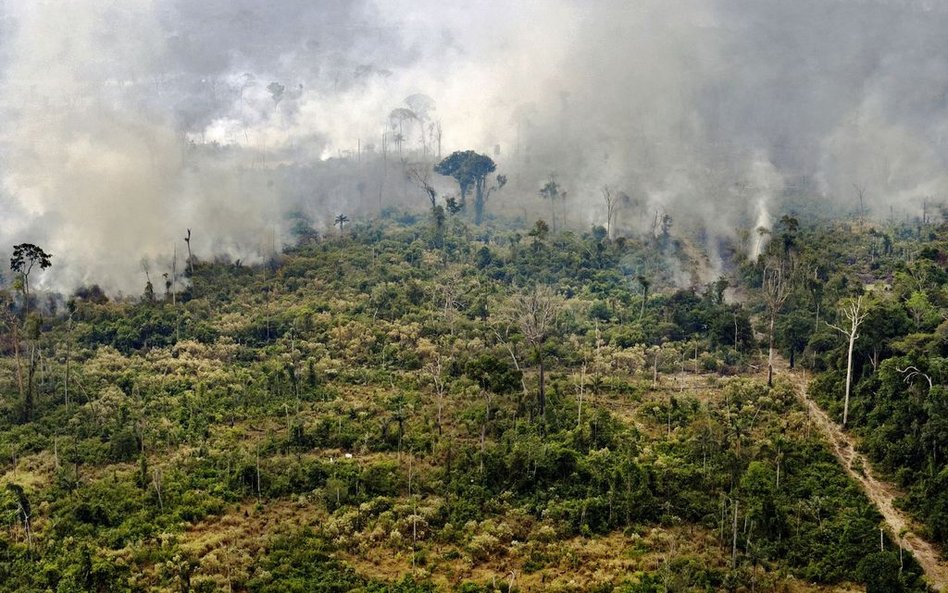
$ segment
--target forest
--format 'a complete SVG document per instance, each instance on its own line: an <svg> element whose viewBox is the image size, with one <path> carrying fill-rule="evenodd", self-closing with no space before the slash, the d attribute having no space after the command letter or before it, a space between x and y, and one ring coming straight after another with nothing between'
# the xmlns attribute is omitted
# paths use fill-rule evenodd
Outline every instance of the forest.
<svg viewBox="0 0 948 593"><path fill-rule="evenodd" d="M722 244L723 266L709 282L700 237L671 233L672 217L637 235L598 225L585 229L492 213L487 198L504 183L483 154L455 153L438 164L438 173L455 177L461 193L443 204L416 169L414 189L426 209L386 209L370 219L338 215L335 229L323 231L298 218L295 242L256 265L189 253L175 276L150 277L139 295L110 295L93 283L64 296L30 288L36 270L55 276L57 256L34 244L17 244L3 301L0 429L0 591L342 592L347 591L584 591L634 593L677 591L928 591L922 569L834 454L800 399L809 396L854 437L870 471L896 486L898 507L912 518L910 529L943 550L948 536L948 227L942 214L885 222L817 217L803 201L761 235L760 256L747 255L748 234ZM536 191L552 203L561 189L553 177Z"/></svg>
<svg viewBox="0 0 948 593"><path fill-rule="evenodd" d="M948 3L932 0L475 0L189 0L0 2L0 593L948 593L948 15Z"/></svg>

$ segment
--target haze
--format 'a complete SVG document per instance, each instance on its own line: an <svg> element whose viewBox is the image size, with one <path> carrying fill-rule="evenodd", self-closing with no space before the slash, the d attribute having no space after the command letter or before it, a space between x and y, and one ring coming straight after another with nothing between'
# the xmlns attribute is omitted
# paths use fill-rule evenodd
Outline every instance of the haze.
<svg viewBox="0 0 948 593"><path fill-rule="evenodd" d="M160 271L189 227L196 256L210 258L221 255L253 261L292 238L289 213L303 214L321 231L340 211L357 220L379 215L380 206L423 209L426 200L400 176L390 114L414 94L430 97L425 125L441 123L441 154L467 148L490 154L511 181L490 207L532 220L548 214L536 191L552 172L569 192L567 223L581 232L605 220L599 189L606 183L627 193L636 205L619 220L626 232L643 232L656 211L668 212L676 219L676 232L703 231L711 238L734 236L738 228L766 226L781 215L789 197L824 200L828 213L854 212L862 188L866 208L875 216L911 217L945 196L948 71L948 15L939 2L847 0L746 1L710 0L591 2L552 0L533 2L337 1L272 3L247 0L116 2L77 0L68 3L0 1L0 246L36 241L55 256L55 264L39 282L61 290L94 281L111 290L139 295L144 284L143 258ZM420 129L406 132L400 149L405 162L434 159L437 148ZM386 164L380 164L383 133L388 134ZM450 180L441 179L441 193L453 191Z"/></svg>

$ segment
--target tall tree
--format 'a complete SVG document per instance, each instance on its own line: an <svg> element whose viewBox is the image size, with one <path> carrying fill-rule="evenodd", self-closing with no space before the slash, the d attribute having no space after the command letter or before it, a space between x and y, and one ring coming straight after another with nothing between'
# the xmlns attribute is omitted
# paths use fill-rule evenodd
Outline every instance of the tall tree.
<svg viewBox="0 0 948 593"><path fill-rule="evenodd" d="M436 109L436 103L432 98L424 94L416 93L405 98L404 102L412 112L420 130L420 139L422 144L423 154L427 156L429 149L428 135L432 128L429 124L430 120L430 113Z"/></svg>
<svg viewBox="0 0 948 593"><path fill-rule="evenodd" d="M548 286L538 285L533 288L519 293L512 300L510 312L511 320L516 324L524 338L532 349L538 365L538 398L539 416L542 420L545 416L546 397L545 390L545 355L544 350L547 341L554 332L562 306L562 299Z"/></svg>
<svg viewBox="0 0 948 593"><path fill-rule="evenodd" d="M613 239L613 229L620 205L630 202L629 196L623 192L616 190L608 185L604 185L601 189L602 195L606 205L607 216L606 225L606 234L609 239Z"/></svg>
<svg viewBox="0 0 948 593"><path fill-rule="evenodd" d="M641 307L639 317L640 322L644 315L648 298L649 289L651 285L651 281L647 277L643 275L638 275L637 279L642 289L643 293Z"/></svg>
<svg viewBox="0 0 948 593"><path fill-rule="evenodd" d="M865 185L861 185L857 183L853 183L853 188L854 188L859 206L859 214L860 218L864 218L866 213L865 204L865 199L866 189Z"/></svg>
<svg viewBox="0 0 948 593"><path fill-rule="evenodd" d="M417 116L411 109L405 108L396 108L390 113L389 117L390 125L392 129L400 158L402 157L402 146L406 138L404 131L406 124L411 125L411 123L418 120Z"/></svg>
<svg viewBox="0 0 948 593"><path fill-rule="evenodd" d="M796 240L799 227L799 222L796 218L789 215L785 215L780 219L779 224L781 231L781 238L783 246L784 256L789 255L790 251L796 246Z"/></svg>
<svg viewBox="0 0 948 593"><path fill-rule="evenodd" d="M763 294L767 310L769 323L768 338L769 347L768 354L768 387L773 387L773 363L775 348L775 330L776 320L791 292L791 263L787 260L769 260L765 266L764 271L764 289Z"/></svg>
<svg viewBox="0 0 948 593"><path fill-rule="evenodd" d="M551 173L546 183L541 188L538 193L541 198L549 200L551 206L552 222L552 227L554 234L557 228L556 219L556 211L555 204L557 200L566 198L567 192L557 183L555 174Z"/></svg>
<svg viewBox="0 0 948 593"><path fill-rule="evenodd" d="M342 236L344 229L344 225L349 222L349 218L344 214L340 214L335 217L335 225L339 226L340 230L340 236Z"/></svg>
<svg viewBox="0 0 948 593"><path fill-rule="evenodd" d="M14 247L10 263L11 270L19 276L20 283L22 288L25 304L25 313L29 314L30 298L30 290L29 277L34 268L46 269L51 266L51 256L38 246L28 243L22 243L15 246Z"/></svg>
<svg viewBox="0 0 948 593"><path fill-rule="evenodd" d="M858 330L868 313L867 309L863 305L862 295L852 299L844 306L842 313L844 317L849 321L849 327L845 329L841 327L826 322L828 326L838 331L849 338L847 361L847 371L844 402L844 407L842 425L846 426L848 418L849 398L850 398L852 377L852 366L854 347L855 343L859 336Z"/></svg>
<svg viewBox="0 0 948 593"><path fill-rule="evenodd" d="M434 171L439 174L454 178L458 182L461 195L461 203L462 207L466 205L466 197L472 186L475 190L474 215L475 224L481 224L487 202L492 191L503 187L507 180L505 175L497 175L493 185L488 186L488 176L496 170L496 165L490 157L469 150L454 152L434 166Z"/></svg>
<svg viewBox="0 0 948 593"><path fill-rule="evenodd" d="M187 233L184 239L187 247L188 253L188 257L187 261L188 267L188 272L189 276L193 278L193 256L190 243L191 237L191 229L187 228Z"/></svg>

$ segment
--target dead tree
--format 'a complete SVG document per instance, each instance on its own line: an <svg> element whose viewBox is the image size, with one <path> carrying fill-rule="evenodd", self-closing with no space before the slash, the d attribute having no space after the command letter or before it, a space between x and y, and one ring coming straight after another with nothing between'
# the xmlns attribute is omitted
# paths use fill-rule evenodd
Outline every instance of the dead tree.
<svg viewBox="0 0 948 593"><path fill-rule="evenodd" d="M585 385L586 377L587 363L584 359L581 369L580 379L577 385L577 397L578 401L577 412L577 428L581 428L582 416L582 409L583 399L585 392Z"/></svg>
<svg viewBox="0 0 948 593"><path fill-rule="evenodd" d="M849 328L847 329L826 322L828 326L847 336L849 340L847 362L847 371L842 425L847 426L849 401L851 391L852 373L852 363L854 347L855 342L858 338L858 328L865 318L868 312L863 306L862 295L855 299L851 299L847 306L843 309L842 313L849 322Z"/></svg>
<svg viewBox="0 0 948 593"><path fill-rule="evenodd" d="M530 290L521 292L512 299L510 310L510 318L519 328L526 341L531 347L537 360L538 370L538 393L539 415L541 419L545 417L546 400L545 395L545 365L544 350L547 339L551 336L555 329L562 305L561 300L550 287L539 285Z"/></svg>
<svg viewBox="0 0 948 593"><path fill-rule="evenodd" d="M565 201L567 193L557 181L555 173L551 173L547 182L538 192L540 198L549 200L551 208L552 220L552 229L555 234L557 226L555 202L560 199Z"/></svg>
<svg viewBox="0 0 948 593"><path fill-rule="evenodd" d="M406 167L405 172L405 176L408 181L415 185L425 193L430 203L432 210L437 206L437 192L431 184L431 178L433 170L428 166L419 164Z"/></svg>
<svg viewBox="0 0 948 593"><path fill-rule="evenodd" d="M525 376L517 354L517 350L510 337L511 331L511 327L507 325L503 327L503 334L495 328L494 334L499 344L503 346L508 353L520 378L524 402L529 399L529 391L526 382ZM520 407L518 403L518 411Z"/></svg>
<svg viewBox="0 0 948 593"><path fill-rule="evenodd" d="M639 321L641 321L644 315L646 308L648 297L648 292L651 285L651 281L647 277L643 275L638 275L637 279L642 289L643 293L640 312L639 315Z"/></svg>
<svg viewBox="0 0 948 593"><path fill-rule="evenodd" d="M768 387L773 387L773 364L775 349L774 344L776 319L790 295L791 282L791 266L787 261L781 260L777 261L771 260L765 266L764 273L763 292L769 320L768 341L769 346L768 353Z"/></svg>
<svg viewBox="0 0 948 593"><path fill-rule="evenodd" d="M860 218L865 218L865 206L864 202L865 196L865 186L853 183L853 187L856 193L857 199L859 203L859 208Z"/></svg>
<svg viewBox="0 0 948 593"><path fill-rule="evenodd" d="M186 242L188 254L188 258L187 263L188 263L189 275L193 278L193 257L190 244L191 236L191 230L187 228L187 234L184 240Z"/></svg>
<svg viewBox="0 0 948 593"><path fill-rule="evenodd" d="M16 501L17 507L17 514L22 524L24 532L27 538L28 547L31 551L33 542L32 533L32 524L31 520L32 516L31 506L22 487L14 483L9 483L6 488L13 494Z"/></svg>
<svg viewBox="0 0 948 593"><path fill-rule="evenodd" d="M621 207L627 207L634 202L631 197L624 192L615 190L607 185L602 188L603 197L607 206L607 237L613 240L615 233L615 225Z"/></svg>
<svg viewBox="0 0 948 593"><path fill-rule="evenodd" d="M176 243L173 248L172 272L171 289L172 303L173 307L176 306L176 282L177 284L176 271L177 260Z"/></svg>
<svg viewBox="0 0 948 593"><path fill-rule="evenodd" d="M606 205L607 216L606 225L606 235L608 239L613 239L612 230L613 226L618 209L620 199L624 194L617 192L610 186L606 185L601 188L602 195Z"/></svg>
<svg viewBox="0 0 948 593"><path fill-rule="evenodd" d="M917 376L923 377L927 381L929 388L929 394L933 387L933 381L930 376L922 372L916 366L908 366L907 368L903 369L896 367L897 371L904 376L904 382L908 384L913 382L913 379Z"/></svg>
<svg viewBox="0 0 948 593"><path fill-rule="evenodd" d="M442 435L442 421L444 402L446 398L448 387L444 374L443 362L444 356L439 352L433 361L426 365L425 370L429 376L435 389L437 404L437 412L436 425L439 437Z"/></svg>

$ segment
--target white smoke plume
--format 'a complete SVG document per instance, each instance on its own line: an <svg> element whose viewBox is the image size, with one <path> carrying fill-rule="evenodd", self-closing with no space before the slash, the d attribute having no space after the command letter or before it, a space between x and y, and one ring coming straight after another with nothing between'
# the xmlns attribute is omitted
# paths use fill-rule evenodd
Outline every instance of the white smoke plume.
<svg viewBox="0 0 948 593"><path fill-rule="evenodd" d="M772 228L772 222L771 211L775 197L783 188L783 181L780 174L769 160L760 156L751 163L748 179L750 193L755 196L755 202L756 218L753 230L755 236L751 253L749 254L752 259L757 259L763 251L769 241Z"/></svg>

